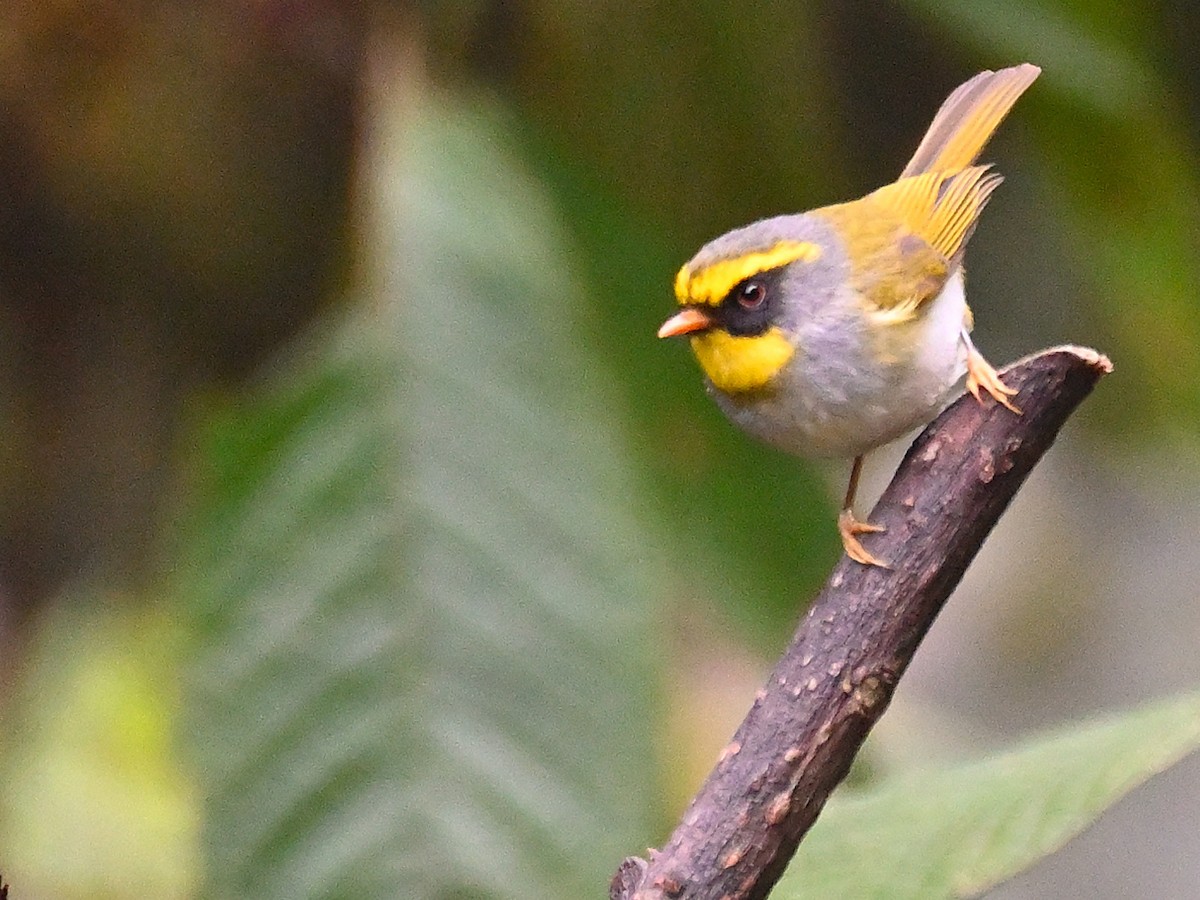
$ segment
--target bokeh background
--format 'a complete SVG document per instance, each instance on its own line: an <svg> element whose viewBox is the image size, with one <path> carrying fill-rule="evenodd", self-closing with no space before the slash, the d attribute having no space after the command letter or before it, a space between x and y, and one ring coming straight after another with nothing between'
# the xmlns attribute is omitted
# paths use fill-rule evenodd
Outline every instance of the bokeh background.
<svg viewBox="0 0 1200 900"><path fill-rule="evenodd" d="M1063 341L1097 346L1117 365L1018 497L926 642L855 777L1006 746L1023 734L1200 685L1200 433L1200 215L1200 63L1192 46L1200 11L1192 2L857 0L765 4L454 0L413 4L328 0L12 0L0 12L0 864L17 897L386 896L524 896L598 896L620 857L659 841L733 727L838 552L832 519L844 469L786 459L733 432L706 399L686 347L655 341L676 267L708 238L758 217L851 198L895 177L947 92L977 71L1030 60L1044 70L984 155L1007 177L973 240L968 265L978 344L997 363ZM1194 759L1149 784L1057 856L994 893L1000 898L1194 897L1200 878L1200 768ZM878 491L903 448L878 454L868 473Z"/></svg>

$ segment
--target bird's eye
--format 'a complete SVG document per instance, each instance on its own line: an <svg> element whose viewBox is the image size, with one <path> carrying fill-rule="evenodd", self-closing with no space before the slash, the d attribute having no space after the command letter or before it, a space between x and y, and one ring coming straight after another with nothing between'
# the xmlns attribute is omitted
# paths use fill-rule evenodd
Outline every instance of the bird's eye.
<svg viewBox="0 0 1200 900"><path fill-rule="evenodd" d="M738 304L744 309L751 310L760 308L765 301L767 293L766 287L762 283L754 281L749 281L739 287L736 296Z"/></svg>

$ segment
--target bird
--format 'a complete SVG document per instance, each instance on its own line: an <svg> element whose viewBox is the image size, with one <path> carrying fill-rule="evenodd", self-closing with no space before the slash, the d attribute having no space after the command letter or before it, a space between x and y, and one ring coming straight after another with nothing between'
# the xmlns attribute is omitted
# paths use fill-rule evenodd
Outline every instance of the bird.
<svg viewBox="0 0 1200 900"><path fill-rule="evenodd" d="M868 551L859 537L885 529L855 517L854 503L865 454L932 420L953 395L964 374L966 387L981 405L985 394L1018 416L1014 392L972 343L973 316L965 298L963 259L967 243L1002 176L976 160L999 125L1041 70L1026 63L975 75L948 95L898 179L860 198L800 213L774 216L732 230L705 244L677 273L673 287L678 309L658 330L659 338L688 336L710 394L729 420L757 439L800 458L852 459L849 481L837 522L844 550L851 559L866 566L890 567Z"/></svg>

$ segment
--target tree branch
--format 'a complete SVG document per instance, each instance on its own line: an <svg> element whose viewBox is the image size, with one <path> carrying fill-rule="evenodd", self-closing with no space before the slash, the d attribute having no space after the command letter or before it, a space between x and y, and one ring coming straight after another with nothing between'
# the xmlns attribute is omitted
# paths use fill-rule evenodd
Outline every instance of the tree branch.
<svg viewBox="0 0 1200 900"><path fill-rule="evenodd" d="M888 531L868 538L870 552L893 564L891 569L865 567L842 557L754 704L663 850L651 853L649 862L630 857L620 866L610 889L611 900L754 900L767 896L892 696L892 692L925 634L998 518L1071 413L1112 365L1094 350L1060 346L1013 364L1004 375L1024 413L1018 417L991 402L981 405L968 395L947 408L914 442L869 519Z"/></svg>

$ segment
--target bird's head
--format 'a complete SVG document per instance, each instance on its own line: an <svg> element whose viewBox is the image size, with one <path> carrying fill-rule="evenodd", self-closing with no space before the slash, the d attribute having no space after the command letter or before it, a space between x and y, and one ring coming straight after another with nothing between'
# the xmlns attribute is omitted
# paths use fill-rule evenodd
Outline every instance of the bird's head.
<svg viewBox="0 0 1200 900"><path fill-rule="evenodd" d="M658 337L688 336L699 363L713 386L731 395L765 391L797 351L792 325L809 283L828 266L820 265L827 252L807 216L780 216L731 231L706 245L676 274L675 294L680 310L659 328Z"/></svg>

